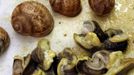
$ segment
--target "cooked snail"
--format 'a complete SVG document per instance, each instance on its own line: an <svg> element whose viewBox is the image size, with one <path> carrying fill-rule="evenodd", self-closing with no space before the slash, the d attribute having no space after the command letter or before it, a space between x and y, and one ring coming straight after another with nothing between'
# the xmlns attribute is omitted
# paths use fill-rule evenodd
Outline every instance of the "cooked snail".
<svg viewBox="0 0 134 75"><path fill-rule="evenodd" d="M45 39L43 39L39 41L38 44L37 48L32 52L32 59L38 63L40 68L44 71L48 71L51 67L53 62L54 62L54 58L56 57L55 51L54 53L50 48L49 41Z"/></svg>
<svg viewBox="0 0 134 75"><path fill-rule="evenodd" d="M108 62L107 67L109 70L110 72L110 68L111 70L113 66L114 68L115 64L117 66L120 62L123 58L124 60L124 56L122 51L114 51L116 52L111 52L109 56L109 64Z"/></svg>
<svg viewBox="0 0 134 75"><path fill-rule="evenodd" d="M4 29L0 27L0 55L4 52L5 52L8 47L10 43L10 39L8 34Z"/></svg>
<svg viewBox="0 0 134 75"><path fill-rule="evenodd" d="M57 72L58 75L78 75L75 67L76 67L77 61L77 57L70 51L72 50L67 48L60 54L61 60L58 65Z"/></svg>
<svg viewBox="0 0 134 75"><path fill-rule="evenodd" d="M117 35L113 37L108 39L108 40L105 41L103 45L105 49L110 50L116 51L119 50L123 51L127 49L128 43L128 36L124 34L120 34L122 35Z"/></svg>
<svg viewBox="0 0 134 75"><path fill-rule="evenodd" d="M84 27L84 34L88 33L89 32L93 32L97 35L101 42L104 42L108 37L109 36L105 33L104 33L99 24L95 21L85 21L83 25Z"/></svg>
<svg viewBox="0 0 134 75"><path fill-rule="evenodd" d="M104 32L110 37L108 38L110 38L116 35L119 35L123 33L124 32L120 29L115 29L109 28L109 29Z"/></svg>
<svg viewBox="0 0 134 75"><path fill-rule="evenodd" d="M115 3L115 0L88 0L89 2L89 4L91 8L95 13L95 14L100 16L105 15L111 12L114 7Z"/></svg>
<svg viewBox="0 0 134 75"><path fill-rule="evenodd" d="M74 61L71 61L65 58L62 58L59 64L57 69L58 75L77 75L77 72L75 68L76 63L75 62L77 61L72 60Z"/></svg>
<svg viewBox="0 0 134 75"><path fill-rule="evenodd" d="M22 65L24 61L20 58L16 59L18 58L15 58L13 64L13 75L22 75L23 74L24 66Z"/></svg>
<svg viewBox="0 0 134 75"><path fill-rule="evenodd" d="M15 31L23 35L29 36L33 36L38 37L48 35L53 29L54 25L54 21L52 16L46 7L42 4L35 1L26 1L22 3L17 6L14 10L12 14L12 18L11 19L12 25Z"/></svg>
<svg viewBox="0 0 134 75"><path fill-rule="evenodd" d="M120 69L121 70L117 70L119 71L114 75L127 75L130 70L134 69L134 59L130 58L126 59L124 59L121 63L120 67L119 65Z"/></svg>
<svg viewBox="0 0 134 75"><path fill-rule="evenodd" d="M99 39L96 34L92 32L88 32L86 35L78 34L74 34L74 39L77 44L78 42L78 44L86 49L87 49L92 52L93 52L95 51L91 51L100 47L98 46L101 46L101 43Z"/></svg>
<svg viewBox="0 0 134 75"><path fill-rule="evenodd" d="M49 41L45 39L43 39L39 41L38 44L37 48L34 49L31 55L29 55L23 58L24 57L17 57L14 59L13 70L13 75L30 75L38 73L37 69L41 69L41 72L42 70L45 74L46 75L52 75L54 74L53 65L54 59L56 55L55 52L54 52L51 50L50 49Z"/></svg>
<svg viewBox="0 0 134 75"><path fill-rule="evenodd" d="M13 75L32 75L32 74L35 70L36 69L38 64L36 63L32 60L30 55L27 55L27 56L23 58L23 57L16 56L14 60L13 69Z"/></svg>
<svg viewBox="0 0 134 75"><path fill-rule="evenodd" d="M79 0L49 0L51 6L54 11L66 16L72 17L76 16L80 13L82 8L81 5L81 1Z"/></svg>
<svg viewBox="0 0 134 75"><path fill-rule="evenodd" d="M104 75L134 75L132 74L128 74L130 73L132 72L130 71L134 69L134 59L132 58L125 58L122 52L120 51L115 51L117 52L112 52L110 55L110 60L107 67L109 68L109 71Z"/></svg>
<svg viewBox="0 0 134 75"><path fill-rule="evenodd" d="M61 58L65 58L72 59L72 56L76 55L73 53L71 48L65 48L63 51L58 54L58 58L63 59Z"/></svg>
<svg viewBox="0 0 134 75"><path fill-rule="evenodd" d="M104 50L100 51L99 51L95 53L92 57L92 59L84 60L78 62L77 67L78 71L85 75L101 75L107 72L106 64L108 63L109 59L109 52Z"/></svg>
<svg viewBox="0 0 134 75"><path fill-rule="evenodd" d="M74 34L74 40L79 44L86 49L90 49L94 50L93 52L96 51L98 51L98 49L103 49L116 51L119 50L126 50L126 49L128 45L128 39L127 35L123 34L123 31L119 29L114 29L110 28L104 32L103 31L100 27L98 23L95 21L90 21L92 22L88 21L85 21L83 25L84 25L84 30L83 34L77 35L79 34ZM97 37L95 36L96 34L97 36ZM92 31L92 36L91 34ZM89 34L90 32L90 36ZM92 52L91 50L90 51Z"/></svg>
<svg viewBox="0 0 134 75"><path fill-rule="evenodd" d="M24 68L23 75L32 75L35 70L37 69L38 63L34 62L34 60L32 58L25 69Z"/></svg>
<svg viewBox="0 0 134 75"><path fill-rule="evenodd" d="M58 75L57 69L58 67L59 62L60 64L61 59L59 57L55 57L54 60L53 64L52 65L53 70L55 74L56 75Z"/></svg>
<svg viewBox="0 0 134 75"><path fill-rule="evenodd" d="M109 58L110 52L106 50L101 50L96 52L95 52L92 57L92 59L98 58L103 62L104 62L105 65L107 65L109 61Z"/></svg>

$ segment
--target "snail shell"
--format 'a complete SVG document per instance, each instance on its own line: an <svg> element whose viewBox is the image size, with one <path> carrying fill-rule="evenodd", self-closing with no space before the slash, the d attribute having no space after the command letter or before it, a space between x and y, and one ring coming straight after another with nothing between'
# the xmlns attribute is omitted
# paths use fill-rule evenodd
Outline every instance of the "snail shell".
<svg viewBox="0 0 134 75"><path fill-rule="evenodd" d="M9 45L10 41L9 35L8 34L4 29L0 27L0 55L4 52L5 52Z"/></svg>
<svg viewBox="0 0 134 75"><path fill-rule="evenodd" d="M40 37L43 36L47 35L53 30L54 26L54 21L52 16L47 8L42 4L35 1L27 1L25 2L24 2L18 5L14 10L12 14L12 18L11 19L12 25L15 31L23 35L30 36Z"/></svg>
<svg viewBox="0 0 134 75"><path fill-rule="evenodd" d="M90 6L95 13L96 15L101 16L105 15L111 12L115 5L115 0L89 0L89 2Z"/></svg>
<svg viewBox="0 0 134 75"><path fill-rule="evenodd" d="M81 1L79 0L49 0L51 6L54 11L66 16L71 17L77 16L81 11L82 7L81 6Z"/></svg>

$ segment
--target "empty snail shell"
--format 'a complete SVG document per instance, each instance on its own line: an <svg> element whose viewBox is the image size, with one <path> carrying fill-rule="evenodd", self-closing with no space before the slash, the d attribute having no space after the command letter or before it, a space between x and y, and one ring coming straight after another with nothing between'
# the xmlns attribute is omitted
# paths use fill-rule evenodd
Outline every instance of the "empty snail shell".
<svg viewBox="0 0 134 75"><path fill-rule="evenodd" d="M72 17L76 16L80 13L82 8L81 5L81 1L79 0L49 0L50 3L52 8L54 11L66 16Z"/></svg>
<svg viewBox="0 0 134 75"><path fill-rule="evenodd" d="M28 1L24 2L18 5L14 10L12 14L12 18L11 19L12 25L15 31L23 35L32 36L39 37L47 35L53 30L54 25L54 21L52 16L47 8L42 4L35 1Z"/></svg>
<svg viewBox="0 0 134 75"><path fill-rule="evenodd" d="M125 51L127 49L128 45L128 36L125 34L119 34L121 35L117 35L111 38L110 38L104 42L102 46L104 46L105 49L113 51L119 51L117 50Z"/></svg>
<svg viewBox="0 0 134 75"><path fill-rule="evenodd" d="M115 0L89 0L89 2L90 6L95 13L95 14L100 16L105 15L111 12L114 7L115 3Z"/></svg>
<svg viewBox="0 0 134 75"><path fill-rule="evenodd" d="M4 51L8 48L10 41L10 39L8 34L4 29L0 27L0 55L4 52L6 52Z"/></svg>

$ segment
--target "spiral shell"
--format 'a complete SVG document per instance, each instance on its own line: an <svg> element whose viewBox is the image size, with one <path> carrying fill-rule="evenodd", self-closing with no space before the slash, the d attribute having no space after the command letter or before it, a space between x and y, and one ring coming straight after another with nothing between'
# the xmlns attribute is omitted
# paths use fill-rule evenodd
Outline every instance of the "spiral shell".
<svg viewBox="0 0 134 75"><path fill-rule="evenodd" d="M115 0L89 0L89 2L90 6L95 13L95 14L100 16L105 15L111 12L114 7L115 3Z"/></svg>
<svg viewBox="0 0 134 75"><path fill-rule="evenodd" d="M10 41L10 39L8 34L1 26L0 28L0 55L5 52L9 45Z"/></svg>
<svg viewBox="0 0 134 75"><path fill-rule="evenodd" d="M49 0L51 6L54 11L63 15L71 17L77 16L81 11L82 7L81 6L81 1L79 0Z"/></svg>
<svg viewBox="0 0 134 75"><path fill-rule="evenodd" d="M17 6L14 10L12 14L12 18L11 19L12 25L15 31L23 35L30 36L39 37L48 35L53 29L54 27L54 21L52 16L47 8L42 4L35 1L26 1L22 3Z"/></svg>

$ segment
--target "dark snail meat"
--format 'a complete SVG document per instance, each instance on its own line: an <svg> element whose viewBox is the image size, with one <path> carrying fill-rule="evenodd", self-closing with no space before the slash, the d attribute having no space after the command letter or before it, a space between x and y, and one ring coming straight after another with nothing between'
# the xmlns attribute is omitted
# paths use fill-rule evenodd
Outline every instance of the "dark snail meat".
<svg viewBox="0 0 134 75"><path fill-rule="evenodd" d="M106 65L107 64L109 60L108 61L109 57L109 52L105 50L100 50L102 51L97 51L97 52L93 54L92 59L88 59L84 60L78 62L77 66L77 70L85 75L102 75L107 72Z"/></svg>
<svg viewBox="0 0 134 75"><path fill-rule="evenodd" d="M52 16L46 7L42 4L35 1L26 1L20 4L14 9L12 14L11 21L13 27L15 31L23 35L30 36L40 37L43 36L48 35L53 29L54 25L54 21Z"/></svg>
<svg viewBox="0 0 134 75"><path fill-rule="evenodd" d="M61 58L57 56L54 58L54 61L52 65L53 70L55 74L56 75L58 75L57 69L58 67L59 62L60 64Z"/></svg>
<svg viewBox="0 0 134 75"><path fill-rule="evenodd" d="M55 54L56 56L55 52L54 52L51 50L50 49L49 41L45 39L43 39L38 42L38 46L35 48L31 54L30 56L30 54L25 57L19 57L19 56L14 59L13 70L13 75L31 75L37 72L34 71L37 71L38 68L42 70L46 75L53 75L51 74L55 72L54 71L52 65L54 61L55 56L56 58Z"/></svg>
<svg viewBox="0 0 134 75"><path fill-rule="evenodd" d="M23 75L32 75L33 73L37 68L38 64L35 62L34 61L32 58L29 63L25 69L24 68Z"/></svg>
<svg viewBox="0 0 134 75"><path fill-rule="evenodd" d="M119 35L117 35L111 38L110 38L104 42L103 47L108 50L115 51L119 50L123 51L127 49L128 45L128 36L123 34Z"/></svg>
<svg viewBox="0 0 134 75"><path fill-rule="evenodd" d="M31 55L32 55L32 59L39 64L38 66L44 71L48 71L51 67L54 61L54 59L56 56L55 52L50 49L49 41L45 39L43 39L39 41L38 44L37 48L33 51Z"/></svg>
<svg viewBox="0 0 134 75"><path fill-rule="evenodd" d="M13 75L32 75L32 74L36 69L38 64L31 59L31 55L27 55L27 56L23 58L24 57L18 57L20 56L15 57L13 65Z"/></svg>

